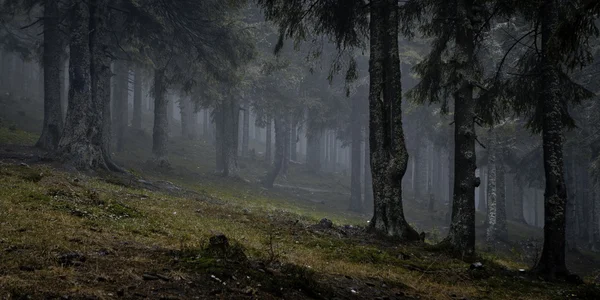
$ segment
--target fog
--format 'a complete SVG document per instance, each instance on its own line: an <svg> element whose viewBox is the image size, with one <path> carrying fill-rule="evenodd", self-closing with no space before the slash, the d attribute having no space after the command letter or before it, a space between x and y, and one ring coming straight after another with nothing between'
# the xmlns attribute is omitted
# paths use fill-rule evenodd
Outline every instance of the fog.
<svg viewBox="0 0 600 300"><path fill-rule="evenodd" d="M319 276L345 275L366 282L362 275L384 263L392 270L374 277L405 284L394 275L407 266L395 251L426 253L419 261L430 268L438 246L451 259L458 259L477 271L481 263L494 274L501 270L524 277L526 290L538 279L586 284L597 289L600 241L599 145L598 126L599 59L596 5L576 2L580 11L553 3L566 19L553 34L531 20L533 11L519 6L512 11L483 6L470 21L480 31L437 22L448 13L433 2L396 1L328 1L241 1L90 1L2 1L0 13L0 172L0 194L9 199L11 185L25 192L11 168L28 167L48 177L74 176L100 197L135 210L149 224L159 224L169 238L135 241L181 250L188 241L194 250L221 233L240 244L269 270L284 268L272 263L309 264L314 254L296 245L307 233L282 234L282 254L274 255L272 229L256 228L263 221L274 229L289 221L327 237L342 252L362 243L392 258L359 259L355 268L314 267ZM367 286L343 290L364 299L388 295L386 287L374 292ZM153 214L175 216L197 214L204 222L187 217L181 223L152 219ZM21 226L8 201L1 205L10 228ZM457 284L434 284L432 299L445 298L444 289L460 290ZM255 249L254 230L270 239L269 250ZM51 192L63 207L76 207L63 194ZM122 226L135 234L147 229L133 221ZM0 269L11 269L9 262L24 259L25 254L0 261ZM31 285L16 285L26 295L39 296ZM124 200L135 194L138 199L160 199L146 204ZM6 231L0 235L0 243L17 243ZM326 295L346 295L339 291L311 287ZM467 281L479 289L479 276L469 273ZM201 228L214 217L221 229ZM230 290L221 295L226 298L249 293ZM418 283L409 294L427 295ZM211 205L193 209L196 197ZM205 213L226 202L225 212ZM0 271L0 290L10 285ZM115 187L95 187L96 178ZM201 287L197 292L207 298L210 288ZM492 299L515 298L508 292ZM464 292L465 297L479 297L478 292ZM572 26L573 38L561 26ZM354 251L340 256L352 260ZM501 8L507 1L491 1ZM36 188L47 189L43 179ZM499 294L511 288L501 285Z"/></svg>

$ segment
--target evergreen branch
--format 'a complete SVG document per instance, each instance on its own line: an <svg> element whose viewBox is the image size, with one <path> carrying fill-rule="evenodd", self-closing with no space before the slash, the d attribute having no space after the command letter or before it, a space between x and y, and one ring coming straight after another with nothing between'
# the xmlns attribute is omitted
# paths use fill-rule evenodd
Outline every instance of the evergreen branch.
<svg viewBox="0 0 600 300"><path fill-rule="evenodd" d="M503 66L506 60L506 59L510 53L518 43L525 38L535 31L536 30L531 30L533 31L530 31L517 40L511 46L504 55L499 65L494 78L494 81L497 81L498 79Z"/></svg>

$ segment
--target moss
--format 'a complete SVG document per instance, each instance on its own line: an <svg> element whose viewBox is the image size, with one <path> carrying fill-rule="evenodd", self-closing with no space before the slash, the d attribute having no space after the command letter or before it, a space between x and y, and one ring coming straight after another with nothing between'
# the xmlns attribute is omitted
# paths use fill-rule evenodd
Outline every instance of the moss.
<svg viewBox="0 0 600 300"><path fill-rule="evenodd" d="M14 128L4 127L0 126L0 144L9 144L22 145L29 146L34 145L39 137L40 135L29 132Z"/></svg>

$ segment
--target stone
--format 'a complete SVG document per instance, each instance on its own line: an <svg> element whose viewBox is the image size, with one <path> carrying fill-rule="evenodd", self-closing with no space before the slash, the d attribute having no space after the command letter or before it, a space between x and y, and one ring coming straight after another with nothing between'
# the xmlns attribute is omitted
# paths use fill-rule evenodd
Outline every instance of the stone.
<svg viewBox="0 0 600 300"><path fill-rule="evenodd" d="M329 229L333 227L333 222L330 220L326 218L324 218L320 220L319 225L320 227L325 229Z"/></svg>

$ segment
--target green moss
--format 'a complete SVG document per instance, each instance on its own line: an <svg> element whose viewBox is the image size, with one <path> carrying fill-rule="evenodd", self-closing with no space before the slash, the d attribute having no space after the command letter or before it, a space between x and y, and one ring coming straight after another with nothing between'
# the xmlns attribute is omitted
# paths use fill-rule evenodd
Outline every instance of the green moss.
<svg viewBox="0 0 600 300"><path fill-rule="evenodd" d="M30 146L34 145L39 137L40 135L29 132L14 128L15 127L4 127L0 126L0 144L10 144Z"/></svg>

